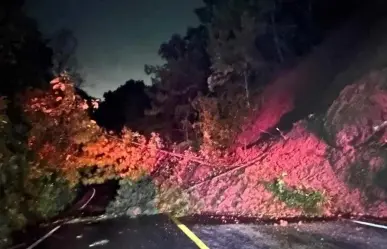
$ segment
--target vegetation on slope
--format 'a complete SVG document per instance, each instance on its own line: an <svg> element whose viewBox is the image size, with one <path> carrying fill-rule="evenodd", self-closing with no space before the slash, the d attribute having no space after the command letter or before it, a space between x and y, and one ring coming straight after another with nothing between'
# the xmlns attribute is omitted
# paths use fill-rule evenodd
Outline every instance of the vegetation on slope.
<svg viewBox="0 0 387 249"><path fill-rule="evenodd" d="M266 188L274 194L274 196L285 203L290 207L295 208L301 208L306 213L314 214L315 213L319 213L321 204L323 204L325 200L324 196L321 192L304 189L300 188L296 189L289 188L285 183L283 179L284 175L272 182L265 183Z"/></svg>
<svg viewBox="0 0 387 249"><path fill-rule="evenodd" d="M272 103L263 97L272 97L285 89L268 88L270 80L282 69L291 67L323 40L326 31L334 23L325 23L325 9L338 8L337 17L349 12L355 4L340 5L327 1L321 4L311 0L299 1L241 1L237 0L217 1L206 0L203 7L196 11L202 25L187 30L185 35L174 35L160 46L159 54L166 62L162 65L147 65L144 70L153 77L153 86L145 86L142 82L130 80L121 88L105 94L105 99L101 104L74 86L74 79L65 73L54 77L46 72L52 69L51 54L32 21L23 15L19 1L5 1L8 12L4 17L1 42L5 49L1 51L1 68L6 74L0 92L11 100L8 109L3 98L1 103L0 194L0 236L4 244L10 231L21 228L27 223L49 218L63 210L73 197L74 189L78 184L103 183L111 179L121 179L117 197L108 208L108 212L133 215L166 212L181 215L191 212L213 211L256 214L260 212L275 215L283 211L285 215L295 214L271 199L273 193L279 197L280 202L306 210L317 209L324 199L320 192L325 186L335 198L341 189L349 197L358 197L355 191L350 192L338 180L329 185L335 177L321 151L326 151L325 144L298 126L288 134L279 133L280 141L276 143L269 141L266 148L241 146L233 143L252 114L258 112L263 104ZM285 169L293 176L288 178L292 186L298 185L302 175L308 176L311 184L319 187L312 191L289 188L279 180L267 186L272 193L267 193L263 186L256 186L257 179L271 179ZM321 170L322 179L316 179L315 169ZM272 89L267 96L262 94L263 89ZM316 122L314 130L322 129L321 124ZM300 158L289 157L290 154L304 156ZM288 97L280 94L277 99Z"/></svg>

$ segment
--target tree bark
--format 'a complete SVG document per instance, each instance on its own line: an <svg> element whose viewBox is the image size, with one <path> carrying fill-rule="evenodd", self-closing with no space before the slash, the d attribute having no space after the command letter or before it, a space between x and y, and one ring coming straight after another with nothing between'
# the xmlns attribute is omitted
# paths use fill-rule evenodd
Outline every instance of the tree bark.
<svg viewBox="0 0 387 249"><path fill-rule="evenodd" d="M244 84L245 90L246 100L246 104L249 109L250 107L250 98L248 79L248 70L246 70L248 69L244 70Z"/></svg>
<svg viewBox="0 0 387 249"><path fill-rule="evenodd" d="M282 53L282 51L280 47L280 43L276 26L275 19L275 13L276 7L274 4L274 7L272 11L270 17L271 15L271 23L273 35L274 42L276 47L278 57L280 61L280 63L283 63L284 59L284 57Z"/></svg>

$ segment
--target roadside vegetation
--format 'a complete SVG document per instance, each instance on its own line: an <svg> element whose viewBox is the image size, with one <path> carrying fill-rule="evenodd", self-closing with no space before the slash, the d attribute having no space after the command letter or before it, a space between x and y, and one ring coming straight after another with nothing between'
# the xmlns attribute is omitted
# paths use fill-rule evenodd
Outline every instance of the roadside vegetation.
<svg viewBox="0 0 387 249"><path fill-rule="evenodd" d="M326 33L343 17L350 14L354 3L337 5L336 1L317 2L312 0L298 1L252 1L228 0L224 1L203 1L203 7L195 11L200 21L199 27L187 29L185 35L174 35L160 46L159 54L166 62L162 65L146 65L145 70L152 78L153 85L147 87L142 81L130 80L116 90L105 93L103 101L96 100L80 89L80 75L58 55L61 48L49 48L33 23L23 12L21 4L8 1L3 7L10 11L2 23L0 62L2 82L0 89L0 122L0 248L9 243L9 234L30 224L53 218L71 204L79 185L102 184L110 180L118 180L120 186L116 197L107 208L107 213L132 216L167 212L179 216L195 213L220 211L226 213L255 214L262 211L260 202L271 202L273 196L291 208L299 209L306 213L319 213L329 196L321 189L289 188L282 177L265 185L266 189L256 189L256 182L278 177L283 168L316 175L310 165L319 160L316 167L324 167L326 178L341 187L327 165L322 141L301 129L293 129L293 138L276 126L284 114L294 106L292 93L284 90L288 85L273 86L272 82L279 73L294 67L324 40ZM317 120L308 127L325 138L321 120ZM325 9L334 7L341 10L326 23ZM275 207L264 211L274 216L284 210ZM304 166L292 152L301 154L306 157ZM251 126L256 128L245 136L249 141L239 138ZM278 167L276 159L286 164ZM301 115L295 120L304 119L308 115ZM314 177L314 185L321 180ZM9 37L18 37L16 43ZM332 187L331 192L340 191ZM252 206L255 213L249 213ZM257 134L261 140L256 141Z"/></svg>
<svg viewBox="0 0 387 249"><path fill-rule="evenodd" d="M308 215L315 215L320 214L321 210L321 206L323 205L326 200L324 194L319 191L315 191L299 187L295 188L291 188L287 186L284 180L285 174L282 175L282 176L270 183L270 182L265 183L265 187L277 198L288 206L292 208L300 208Z"/></svg>
<svg viewBox="0 0 387 249"><path fill-rule="evenodd" d="M6 113L7 109L7 100L3 97L0 101L0 208L0 249L9 243L8 236L11 231L21 229L28 223L29 224L52 218L64 209L75 197L76 191L65 178L63 178L58 170L48 168L45 162L39 160L29 148L25 137L26 133L20 132L28 128L23 124L13 123L8 117Z"/></svg>

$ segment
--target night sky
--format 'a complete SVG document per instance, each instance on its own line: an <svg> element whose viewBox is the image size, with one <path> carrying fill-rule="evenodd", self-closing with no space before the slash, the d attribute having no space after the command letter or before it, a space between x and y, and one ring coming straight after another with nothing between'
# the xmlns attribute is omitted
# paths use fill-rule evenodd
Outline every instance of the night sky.
<svg viewBox="0 0 387 249"><path fill-rule="evenodd" d="M28 14L36 19L40 29L46 36L61 28L68 28L72 30L78 40L77 58L86 80L85 90L93 96L100 97L108 90L113 90L124 83L129 79L142 79L147 83L151 82L143 70L145 64L158 64L162 61L156 53L161 43L168 40L173 33L183 34L188 26L195 26L198 22L193 9L202 5L202 0L27 0L26 9Z"/></svg>

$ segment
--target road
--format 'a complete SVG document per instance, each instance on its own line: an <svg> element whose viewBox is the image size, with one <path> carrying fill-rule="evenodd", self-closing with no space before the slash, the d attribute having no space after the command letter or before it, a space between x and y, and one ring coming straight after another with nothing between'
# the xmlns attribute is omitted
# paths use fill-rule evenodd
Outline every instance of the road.
<svg viewBox="0 0 387 249"><path fill-rule="evenodd" d="M320 249L387 249L387 230L360 225L349 221L321 222L298 224L288 224L287 226L256 224L197 224L191 221L185 224L208 248L215 249L302 249L307 248ZM34 248L49 249L67 249L96 248L117 249L121 248L130 249L148 248L153 249L194 249L199 247L166 216L161 215L136 219L120 218L90 222L86 222L63 225L49 237Z"/></svg>
<svg viewBox="0 0 387 249"><path fill-rule="evenodd" d="M251 219L239 219L243 224L222 224L226 222L232 222L236 219L200 217L188 217L183 219L173 220L166 215L158 215L132 219L125 217L106 219L99 219L85 218L58 222L32 230L18 238L18 242L11 249L70 249L92 248L117 249L121 248L130 249L137 249L141 248L150 249L193 249L197 248L226 249L302 249L310 248L319 249L387 249L387 228L375 228L355 223L349 220L331 221L319 221L299 223L290 223L283 226L270 222L252 223ZM108 202L105 198L94 198L97 192L107 197L106 189L91 187L73 207L67 215L77 210L81 213L87 212L99 213Z"/></svg>

